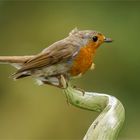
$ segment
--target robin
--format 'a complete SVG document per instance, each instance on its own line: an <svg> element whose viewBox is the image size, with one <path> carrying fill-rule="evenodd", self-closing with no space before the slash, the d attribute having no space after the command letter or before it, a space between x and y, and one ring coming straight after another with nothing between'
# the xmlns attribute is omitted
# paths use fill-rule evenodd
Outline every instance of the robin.
<svg viewBox="0 0 140 140"><path fill-rule="evenodd" d="M12 57L2 56L0 58L0 62L6 62L11 64L18 68L17 72L11 76L15 79L19 79L24 77L31 76L35 78L38 82L40 84L47 84L55 86L61 88L66 88L68 83L71 78L80 76L84 74L87 70L95 68L94 67L93 58L94 58L96 50L103 42L112 42L112 39L108 38L107 38L101 33L96 31L90 30L82 30L82 31L75 28L69 34L69 36L59 41L54 43L48 47L46 48L40 53L36 55L32 56L10 56Z"/></svg>

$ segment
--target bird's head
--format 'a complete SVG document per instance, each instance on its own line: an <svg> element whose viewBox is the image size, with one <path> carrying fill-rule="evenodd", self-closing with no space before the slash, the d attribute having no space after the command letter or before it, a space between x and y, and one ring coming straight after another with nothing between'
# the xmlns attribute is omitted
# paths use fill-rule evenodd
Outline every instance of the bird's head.
<svg viewBox="0 0 140 140"><path fill-rule="evenodd" d="M101 33L96 31L90 30L85 30L81 31L76 28L72 30L69 35L71 35L69 36L73 35L79 38L82 44L85 46L88 44L95 48L95 49L99 47L101 44L105 42L105 43L109 43L113 41L112 40L111 38L107 38Z"/></svg>

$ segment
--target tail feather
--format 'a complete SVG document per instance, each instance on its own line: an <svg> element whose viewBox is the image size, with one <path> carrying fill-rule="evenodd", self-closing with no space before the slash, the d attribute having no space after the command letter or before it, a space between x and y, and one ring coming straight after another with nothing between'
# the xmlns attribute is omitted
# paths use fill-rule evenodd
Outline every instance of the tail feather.
<svg viewBox="0 0 140 140"><path fill-rule="evenodd" d="M30 76L30 74L21 74L21 75L14 77L14 79L18 79L23 78Z"/></svg>
<svg viewBox="0 0 140 140"><path fill-rule="evenodd" d="M12 78L16 80L17 79L18 79L30 76L31 74L30 73L26 71L26 72L19 73L15 73L11 75Z"/></svg>
<svg viewBox="0 0 140 140"><path fill-rule="evenodd" d="M24 63L35 56L32 55L30 56L0 56L0 63L10 64L13 63Z"/></svg>
<svg viewBox="0 0 140 140"><path fill-rule="evenodd" d="M9 64L17 68L18 69L22 68L23 64L25 63L34 57L35 56L0 56L0 63L7 64ZM30 76L30 73L27 71L23 72L18 72L14 73L11 77L15 79L19 79L25 77Z"/></svg>

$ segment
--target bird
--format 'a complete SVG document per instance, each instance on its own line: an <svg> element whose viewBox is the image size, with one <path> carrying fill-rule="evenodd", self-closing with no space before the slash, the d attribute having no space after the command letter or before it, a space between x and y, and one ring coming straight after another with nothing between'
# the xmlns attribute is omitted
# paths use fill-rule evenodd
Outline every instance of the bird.
<svg viewBox="0 0 140 140"><path fill-rule="evenodd" d="M18 79L30 76L36 79L39 85L45 84L53 86L64 89L68 87L67 86L69 82L72 78L79 77L86 73L89 69L94 69L94 65L93 61L96 53L97 48L104 42L108 43L112 42L112 38L106 38L105 35L100 32L93 30L80 30L76 28L74 28L69 34L67 37L61 40L56 42L44 49L38 54L37 55L21 56L0 56L0 63L10 64L15 67L17 68L17 70L12 76L15 80Z"/></svg>

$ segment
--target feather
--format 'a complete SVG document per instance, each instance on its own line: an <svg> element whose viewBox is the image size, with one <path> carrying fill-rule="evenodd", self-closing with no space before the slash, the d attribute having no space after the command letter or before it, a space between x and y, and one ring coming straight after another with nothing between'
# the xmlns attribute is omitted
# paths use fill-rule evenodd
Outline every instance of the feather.
<svg viewBox="0 0 140 140"><path fill-rule="evenodd" d="M19 73L21 73L25 71L30 71L45 68L43 67L48 67L53 65L55 64L59 64L63 62L67 62L69 60L73 58L73 54L78 54L76 53L77 51L77 47L73 46L74 45L65 44L64 46L60 46L59 49L56 45L56 47L53 47L53 49L48 47L48 51L47 49L46 52L41 53L29 60L24 64L23 64L22 68L18 70L15 74L15 75ZM48 53L49 52L51 53Z"/></svg>

